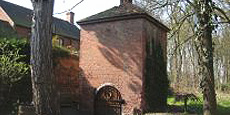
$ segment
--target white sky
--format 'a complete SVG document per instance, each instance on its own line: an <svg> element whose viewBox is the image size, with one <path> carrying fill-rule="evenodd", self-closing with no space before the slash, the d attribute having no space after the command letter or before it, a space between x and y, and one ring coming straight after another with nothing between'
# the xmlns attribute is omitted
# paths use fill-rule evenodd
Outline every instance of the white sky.
<svg viewBox="0 0 230 115"><path fill-rule="evenodd" d="M117 6L120 4L120 0L84 0L82 3L75 7L75 8L71 11L75 13L75 23L78 19L79 20L92 15L108 9L114 7L112 6ZM71 8L76 4L82 0L55 0L54 9L54 14L62 12ZM31 0L4 0L21 6L31 9L32 9L32 5ZM53 16L66 20L66 15L65 13L63 14L57 14Z"/></svg>

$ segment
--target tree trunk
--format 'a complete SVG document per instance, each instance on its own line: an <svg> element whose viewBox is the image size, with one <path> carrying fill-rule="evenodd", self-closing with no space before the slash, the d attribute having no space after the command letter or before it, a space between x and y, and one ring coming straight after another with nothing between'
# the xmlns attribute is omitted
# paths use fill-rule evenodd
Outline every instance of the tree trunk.
<svg viewBox="0 0 230 115"><path fill-rule="evenodd" d="M31 0L34 8L32 31L31 44L31 75L32 79L33 95L33 101L35 105L36 110L36 114L41 115L58 115L59 113L58 102L56 97L58 97L55 92L55 80L53 75L52 66L52 26L51 28L52 22L52 17L54 0Z"/></svg>
<svg viewBox="0 0 230 115"><path fill-rule="evenodd" d="M211 16L211 1L209 0L200 0L200 5L201 5L200 9L200 14L198 14L199 21L200 27L199 29L201 33L197 41L198 59L199 57L198 62L200 71L199 72L199 76L200 74L202 79L201 83L201 87L203 92L203 101L204 99L203 105L203 109L204 115L215 115L216 113L216 98L214 82L213 62L213 56L212 37L212 33Z"/></svg>

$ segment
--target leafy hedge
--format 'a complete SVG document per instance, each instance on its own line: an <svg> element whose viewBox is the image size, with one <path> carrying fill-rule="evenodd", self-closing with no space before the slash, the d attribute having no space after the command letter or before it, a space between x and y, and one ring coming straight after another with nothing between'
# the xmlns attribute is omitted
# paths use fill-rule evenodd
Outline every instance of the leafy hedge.
<svg viewBox="0 0 230 115"><path fill-rule="evenodd" d="M29 63L30 65L30 45L26 40L20 39L14 39L0 38L0 113L4 115L17 114L17 108L18 104L23 104L21 103L27 104L31 103L32 99L32 88L30 72ZM70 56L70 52L68 49L58 46L54 46L53 49L53 59L60 57ZM55 63L54 61L54 65L55 67Z"/></svg>
<svg viewBox="0 0 230 115"><path fill-rule="evenodd" d="M30 56L29 45L26 41L22 40L14 39L9 39L3 38L5 39L0 39L0 90L0 110L3 115L6 114L16 114L16 109L17 105L19 102L24 103L31 102L32 98L32 92L30 76L29 62Z"/></svg>
<svg viewBox="0 0 230 115"><path fill-rule="evenodd" d="M26 46L26 42L13 39L14 40L9 40L4 39L0 40L0 83L6 84L10 85L22 79L24 76L29 74L29 67L28 62L24 61L28 58L23 50Z"/></svg>

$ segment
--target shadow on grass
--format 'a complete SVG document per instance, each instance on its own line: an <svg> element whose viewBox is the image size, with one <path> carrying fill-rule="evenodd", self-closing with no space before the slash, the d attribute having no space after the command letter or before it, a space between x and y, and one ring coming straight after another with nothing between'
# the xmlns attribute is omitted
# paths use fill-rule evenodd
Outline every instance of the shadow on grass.
<svg viewBox="0 0 230 115"><path fill-rule="evenodd" d="M221 115L230 115L230 105L226 106L224 106L218 105L217 110L218 114Z"/></svg>
<svg viewBox="0 0 230 115"><path fill-rule="evenodd" d="M196 114L202 114L202 105L200 104L189 104L187 107L187 112L185 109L184 105L168 105L168 112L171 113L181 113Z"/></svg>
<svg viewBox="0 0 230 115"><path fill-rule="evenodd" d="M201 104L189 104L188 107L187 111L185 111L184 105L168 105L168 112L171 113L182 113L195 114L202 115L203 113L203 105ZM230 115L230 106L229 108L230 104L229 106L224 106L218 105L217 108L217 114L220 115Z"/></svg>

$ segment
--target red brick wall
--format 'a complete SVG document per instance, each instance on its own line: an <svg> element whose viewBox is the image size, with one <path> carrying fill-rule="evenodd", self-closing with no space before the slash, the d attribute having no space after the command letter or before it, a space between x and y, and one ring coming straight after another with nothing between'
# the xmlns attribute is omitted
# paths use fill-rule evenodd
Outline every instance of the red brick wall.
<svg viewBox="0 0 230 115"><path fill-rule="evenodd" d="M72 40L72 46L78 50L79 50L80 46L80 42L76 40Z"/></svg>
<svg viewBox="0 0 230 115"><path fill-rule="evenodd" d="M79 49L80 45L79 47L79 42L76 40L71 39L73 38L62 37L63 41L63 45L67 47L70 46L76 49Z"/></svg>
<svg viewBox="0 0 230 115"><path fill-rule="evenodd" d="M31 34L31 29L26 27L16 25L16 28L15 26L18 36L19 37L26 38L30 38Z"/></svg>
<svg viewBox="0 0 230 115"><path fill-rule="evenodd" d="M70 49L79 50L80 45L78 44L80 44L79 41L68 37L60 36L62 35L57 35L57 42L56 40L55 43L57 45L61 45L66 47ZM52 37L56 37L55 35Z"/></svg>
<svg viewBox="0 0 230 115"><path fill-rule="evenodd" d="M14 23L10 18L0 6L0 20L2 20L10 23L12 27L13 26L14 26L16 31L17 31L18 36L20 37L24 37L28 38L30 34L30 28L22 27L23 26L14 25Z"/></svg>
<svg viewBox="0 0 230 115"><path fill-rule="evenodd" d="M67 93L71 98L72 100L70 101L74 101L78 102L79 100L79 79L78 75L79 69L79 60L77 56L69 56L71 57L67 57L55 59L54 70L54 74L57 80L58 86L61 95L62 94Z"/></svg>
<svg viewBox="0 0 230 115"><path fill-rule="evenodd" d="M110 83L119 90L122 96L126 103L123 106L122 112L126 114L132 114L134 108L142 110L146 109L146 104L144 96L145 95L144 88L144 83L145 79L144 74L145 70L146 46L147 41L151 39L154 40L153 48L154 47L161 45L164 59L157 61L163 61L163 63L166 63L166 44L167 46L166 38L167 32L150 22L145 19L133 19L127 20L110 22L106 22L95 24L83 25L81 30L80 53L80 82L81 102L80 109L84 111L91 111L87 114L93 114L93 109L94 97L95 89L99 87L103 84Z"/></svg>
<svg viewBox="0 0 230 115"><path fill-rule="evenodd" d="M63 37L62 36L63 41L63 45L66 46L71 46L72 44L72 43L71 39L67 39Z"/></svg>
<svg viewBox="0 0 230 115"><path fill-rule="evenodd" d="M135 108L139 109L142 108L142 94L143 88L142 86L144 58L143 59L144 54L143 49L145 49L144 45L143 30L143 19L132 19L134 20L119 21L103 23L87 25L82 26L81 34L80 51L80 58L81 78L83 82L80 85L82 93L81 98L82 102L80 108L87 110L91 110L91 113L87 114L92 114L93 110L94 88L97 88L103 84L110 83L114 85L120 92L122 96L126 103L123 107L123 113L132 114L133 109Z"/></svg>

